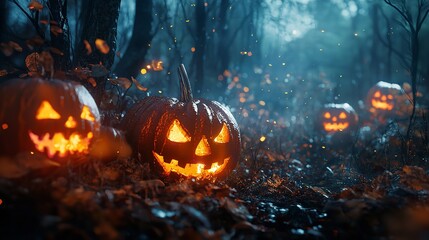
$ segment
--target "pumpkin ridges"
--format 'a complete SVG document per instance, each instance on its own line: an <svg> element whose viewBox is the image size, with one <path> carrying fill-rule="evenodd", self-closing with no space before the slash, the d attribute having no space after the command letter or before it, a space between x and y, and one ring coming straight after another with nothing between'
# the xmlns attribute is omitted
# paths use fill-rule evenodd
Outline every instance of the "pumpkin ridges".
<svg viewBox="0 0 429 240"><path fill-rule="evenodd" d="M240 135L237 123L227 108L216 102L202 99L193 99L190 83L183 65L179 68L180 82L180 100L164 97L148 97L136 104L127 114L122 124L127 131L127 137L134 148L144 159L148 159L154 168L164 174L172 172L188 177L209 177L213 175L220 176L226 176L236 165L240 156ZM218 143L214 140L220 132L228 134L228 141ZM224 124L228 130L222 130Z"/></svg>
<svg viewBox="0 0 429 240"><path fill-rule="evenodd" d="M63 136L64 140L70 141L67 146L64 156L76 151L76 147L81 147L86 145L92 138L85 134L92 132L94 138L97 135L99 128L99 112L94 100L84 87L76 83L56 80L28 79L13 79L0 85L0 113L0 121L10 124L8 130L0 132L2 142L8 142L0 147L0 154L13 155L22 151L42 151L35 148L35 140L30 139L29 133L30 131L41 139L48 133L50 140L55 134ZM38 109L43 101L48 101L54 110L60 112L60 118L57 120L40 120L36 119L36 113ZM84 104L89 107L96 120L91 123L80 121L80 112ZM76 126L72 128L67 128L64 126L67 118L72 116L76 122ZM70 136L73 133L84 141L85 145L80 145L82 142L71 141ZM55 152L57 159L62 158L59 154L59 147ZM84 102L79 102L80 99L84 99ZM46 152L44 146L43 152Z"/></svg>

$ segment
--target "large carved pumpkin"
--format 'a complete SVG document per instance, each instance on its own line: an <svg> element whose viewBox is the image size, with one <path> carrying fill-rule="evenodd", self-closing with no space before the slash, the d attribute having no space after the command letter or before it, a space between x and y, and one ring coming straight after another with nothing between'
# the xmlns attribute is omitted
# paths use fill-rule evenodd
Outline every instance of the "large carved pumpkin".
<svg viewBox="0 0 429 240"><path fill-rule="evenodd" d="M127 137L131 145L143 160L149 161L155 169L166 175L173 173L186 177L209 178L216 176L226 176L236 165L240 156L240 135L237 123L229 110L218 102L201 99L193 99L189 81L183 65L179 69L181 94L180 99L154 96L148 97L133 106L124 118L123 125L127 133Z"/></svg>
<svg viewBox="0 0 429 240"><path fill-rule="evenodd" d="M60 160L71 155L88 153L90 143L98 133L100 125L100 116L94 100L87 90L81 85L71 82L55 80L27 79L13 79L0 86L0 155L12 155L25 152L32 153L36 152L45 154L48 158Z"/></svg>
<svg viewBox="0 0 429 240"><path fill-rule="evenodd" d="M338 104L330 103L332 104L325 104L320 113L320 123L321 127L325 132L330 133L341 132L350 130L356 128L358 121L358 116L355 110L348 103Z"/></svg>

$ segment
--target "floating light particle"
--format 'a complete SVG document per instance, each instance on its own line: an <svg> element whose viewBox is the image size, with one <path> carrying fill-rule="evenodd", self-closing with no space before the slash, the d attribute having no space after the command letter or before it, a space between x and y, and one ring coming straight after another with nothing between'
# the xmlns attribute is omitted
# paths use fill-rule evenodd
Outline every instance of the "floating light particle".
<svg viewBox="0 0 429 240"><path fill-rule="evenodd" d="M259 105L264 106L266 105L265 101L261 100L259 101Z"/></svg>
<svg viewBox="0 0 429 240"><path fill-rule="evenodd" d="M283 62L282 65L283 66L285 66L287 64Z"/></svg>
<svg viewBox="0 0 429 240"><path fill-rule="evenodd" d="M196 50L196 48L195 47L191 47L191 52L195 52Z"/></svg>
<svg viewBox="0 0 429 240"><path fill-rule="evenodd" d="M142 75L145 75L147 72L148 71L144 68L142 68L140 72Z"/></svg>
<svg viewBox="0 0 429 240"><path fill-rule="evenodd" d="M249 55L249 57L253 55L253 53L249 51L247 54L248 57Z"/></svg>
<svg viewBox="0 0 429 240"><path fill-rule="evenodd" d="M263 142L267 139L266 138L265 136L261 136L259 140L261 141L259 142Z"/></svg>
<svg viewBox="0 0 429 240"><path fill-rule="evenodd" d="M326 31L323 29L320 31L323 33Z"/></svg>
<svg viewBox="0 0 429 240"><path fill-rule="evenodd" d="M247 91L248 93L250 89L248 87L244 87L243 90L243 91L247 93Z"/></svg>
<svg viewBox="0 0 429 240"><path fill-rule="evenodd" d="M240 97L239 101L242 103L246 102L246 98L242 97Z"/></svg>
<svg viewBox="0 0 429 240"><path fill-rule="evenodd" d="M357 38L358 34L359 33L354 33L354 37L355 35Z"/></svg>
<svg viewBox="0 0 429 240"><path fill-rule="evenodd" d="M3 130L6 130L8 128L8 124L7 123L3 123L1 126Z"/></svg>
<svg viewBox="0 0 429 240"><path fill-rule="evenodd" d="M151 65L147 65L146 67L147 69L151 69Z"/></svg>
<svg viewBox="0 0 429 240"><path fill-rule="evenodd" d="M270 63L267 65L270 67L272 67L272 64Z"/></svg>
<svg viewBox="0 0 429 240"><path fill-rule="evenodd" d="M187 23L189 23L191 21L188 19L184 21Z"/></svg>

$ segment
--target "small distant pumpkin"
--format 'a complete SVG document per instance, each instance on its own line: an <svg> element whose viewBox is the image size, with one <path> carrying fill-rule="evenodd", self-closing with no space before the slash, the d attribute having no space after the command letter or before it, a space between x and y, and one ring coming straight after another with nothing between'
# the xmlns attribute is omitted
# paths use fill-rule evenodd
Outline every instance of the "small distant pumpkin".
<svg viewBox="0 0 429 240"><path fill-rule="evenodd" d="M347 131L356 128L358 121L358 116L356 112L351 105L347 103L337 104L331 103L329 104L325 104L320 113L320 121L321 129L328 133L333 133Z"/></svg>
<svg viewBox="0 0 429 240"><path fill-rule="evenodd" d="M403 117L409 114L411 104L407 96L401 86L397 84L380 81L369 90L367 97L366 104L371 114L381 120L388 118Z"/></svg>
<svg viewBox="0 0 429 240"><path fill-rule="evenodd" d="M59 160L71 156L88 153L90 144L99 131L100 125L100 115L94 100L88 91L83 86L73 82L54 80L34 79L13 79L0 85L0 155L7 155L11 156L21 153L40 153L51 159Z"/></svg>
<svg viewBox="0 0 429 240"><path fill-rule="evenodd" d="M130 144L143 160L150 162L153 168L165 175L176 174L183 177L209 178L213 177L226 176L233 170L240 158L240 134L237 123L230 110L218 102L201 99L194 99L192 93L189 80L183 65L179 67L180 81L180 90L181 94L180 99L155 96L148 97L139 102L129 110L124 119L123 126Z"/></svg>

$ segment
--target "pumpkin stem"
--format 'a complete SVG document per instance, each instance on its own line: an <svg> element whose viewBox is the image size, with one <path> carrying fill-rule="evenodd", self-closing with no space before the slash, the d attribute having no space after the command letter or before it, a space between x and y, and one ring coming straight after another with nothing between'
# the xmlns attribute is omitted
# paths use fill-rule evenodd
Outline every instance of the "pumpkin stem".
<svg viewBox="0 0 429 240"><path fill-rule="evenodd" d="M189 102L193 100L193 98L191 86L186 70L184 64L181 64L178 69L180 81L180 101L183 102Z"/></svg>

